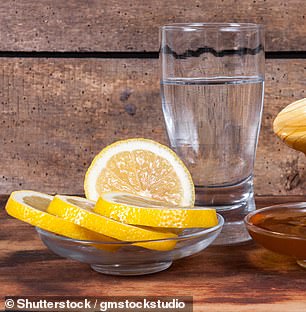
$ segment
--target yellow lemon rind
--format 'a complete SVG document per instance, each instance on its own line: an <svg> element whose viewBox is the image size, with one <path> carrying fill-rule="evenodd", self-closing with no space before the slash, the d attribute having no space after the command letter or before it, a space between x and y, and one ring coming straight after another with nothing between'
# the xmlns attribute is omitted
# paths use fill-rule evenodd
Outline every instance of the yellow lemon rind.
<svg viewBox="0 0 306 312"><path fill-rule="evenodd" d="M142 206L127 204L120 202L120 198L135 198L135 196L122 193L107 193L101 195L94 208L94 211L102 215L115 220L129 224L165 228L195 228L199 227L208 228L216 226L218 222L217 214L215 209L205 208L207 209L199 208L185 208L161 206L153 206L156 202L152 201L152 207L150 207L150 201L146 199ZM141 202L141 198L137 196L138 202Z"/></svg>
<svg viewBox="0 0 306 312"><path fill-rule="evenodd" d="M83 206L77 205L69 200L72 198L76 199L76 197L68 196L63 196L57 195L50 204L47 211L54 214L78 225L86 228L90 230L116 239L122 241L133 241L135 245L150 249L162 251L170 250L175 247L177 235L166 232L161 232L147 228L138 227L122 223L103 216L94 212L91 208ZM150 242L141 242L137 243L136 241L145 241L148 240L157 240ZM168 240L161 241L164 239L170 239Z"/></svg>
<svg viewBox="0 0 306 312"><path fill-rule="evenodd" d="M22 202L22 198L27 197L36 197L48 200L51 203L54 197L43 193L25 190L27 191L18 191L12 192L8 200L5 208L8 214L13 217L29 224L50 232L73 239L91 241L116 241L110 238L91 231L50 213L45 210L40 210L27 204ZM113 246L104 246L103 244L102 249L109 250L114 250Z"/></svg>

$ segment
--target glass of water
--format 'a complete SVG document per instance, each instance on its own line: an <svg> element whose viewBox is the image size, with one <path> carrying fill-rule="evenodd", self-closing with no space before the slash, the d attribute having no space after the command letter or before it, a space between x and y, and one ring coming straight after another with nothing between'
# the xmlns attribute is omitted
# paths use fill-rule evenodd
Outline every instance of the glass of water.
<svg viewBox="0 0 306 312"><path fill-rule="evenodd" d="M264 34L262 25L246 23L239 24L231 23L179 23L161 27L160 34L161 85L162 105L170 145L182 159L191 172L196 187L196 204L203 206L215 206L225 219L224 229L215 244L227 244L240 243L250 239L243 222L244 216L255 209L253 193L253 170L263 105L264 81Z"/></svg>

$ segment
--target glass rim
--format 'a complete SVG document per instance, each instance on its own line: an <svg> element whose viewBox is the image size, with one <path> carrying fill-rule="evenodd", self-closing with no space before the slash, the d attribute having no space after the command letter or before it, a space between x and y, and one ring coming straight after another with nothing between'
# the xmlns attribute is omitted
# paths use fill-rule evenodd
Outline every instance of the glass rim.
<svg viewBox="0 0 306 312"><path fill-rule="evenodd" d="M225 32L226 31L248 30L259 30L264 28L264 24L248 23L241 23L219 22L196 22L194 23L176 23L168 24L160 26L160 30L186 30L184 31L201 30L209 29L216 30L222 30L223 27Z"/></svg>

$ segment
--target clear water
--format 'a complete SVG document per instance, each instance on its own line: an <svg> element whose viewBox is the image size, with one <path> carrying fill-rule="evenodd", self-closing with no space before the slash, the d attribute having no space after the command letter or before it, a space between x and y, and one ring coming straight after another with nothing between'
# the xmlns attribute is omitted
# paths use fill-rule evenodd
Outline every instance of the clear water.
<svg viewBox="0 0 306 312"><path fill-rule="evenodd" d="M228 77L224 78L204 79L182 79L178 78L161 81L162 100L164 117L171 146L183 160L191 172L196 188L196 199L198 204L215 205L226 208L236 207L237 203L246 202L253 193L253 181L252 181L254 161L262 111L264 82L262 78L256 77L239 77L233 78Z"/></svg>

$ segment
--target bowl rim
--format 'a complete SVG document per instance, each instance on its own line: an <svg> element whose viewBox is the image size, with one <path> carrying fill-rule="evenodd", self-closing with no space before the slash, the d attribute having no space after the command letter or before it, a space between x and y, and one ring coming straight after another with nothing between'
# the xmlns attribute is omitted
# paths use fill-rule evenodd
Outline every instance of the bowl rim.
<svg viewBox="0 0 306 312"><path fill-rule="evenodd" d="M103 241L85 240L81 240L70 238L57 234L48 231L40 228L35 226L36 231L40 234L49 237L57 239L63 241L84 244L90 244L113 245L129 245L137 243L148 243L157 242L176 241L185 240L198 237L215 232L222 229L224 223L224 219L221 215L217 213L218 220L218 224L216 226L209 228L198 228L202 230L196 232L176 237L171 238L157 239L152 240L130 241Z"/></svg>
<svg viewBox="0 0 306 312"><path fill-rule="evenodd" d="M253 230L258 233L262 233L270 236L300 240L306 240L306 238L297 235L284 233L275 231L264 229L251 222L251 218L257 214L263 212L270 211L274 209L283 208L293 208L297 209L306 208L306 202L291 202L293 203L289 203L277 204L258 209L251 212L246 216L245 215L244 221L247 227L247 228L251 228Z"/></svg>

